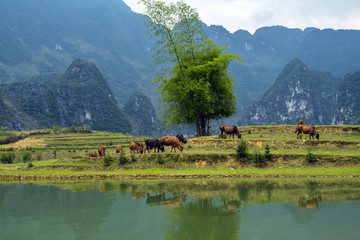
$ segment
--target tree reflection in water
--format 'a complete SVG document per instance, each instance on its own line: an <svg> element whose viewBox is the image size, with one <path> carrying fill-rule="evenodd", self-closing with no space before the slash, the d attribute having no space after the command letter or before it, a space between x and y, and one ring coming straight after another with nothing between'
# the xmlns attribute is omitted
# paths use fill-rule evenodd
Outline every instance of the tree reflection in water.
<svg viewBox="0 0 360 240"><path fill-rule="evenodd" d="M173 240L180 239L196 239L200 240L202 239L206 240L217 239L226 239L230 240L239 238L238 234L240 229L240 214L236 211L224 211L222 199L212 199L208 198L200 199L195 199L191 198L176 208L170 208L166 211L165 216L166 221L163 221L163 232L165 239Z"/></svg>

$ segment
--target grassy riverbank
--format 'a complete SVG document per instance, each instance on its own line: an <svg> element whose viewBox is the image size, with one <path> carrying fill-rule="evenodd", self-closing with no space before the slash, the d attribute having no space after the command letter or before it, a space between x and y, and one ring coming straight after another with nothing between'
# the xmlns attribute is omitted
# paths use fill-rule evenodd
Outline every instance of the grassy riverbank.
<svg viewBox="0 0 360 240"><path fill-rule="evenodd" d="M164 153L131 154L128 147L129 141L143 141L148 137L135 137L124 134L104 132L78 133L55 133L48 131L44 134L34 134L15 143L0 145L0 157L5 154L13 154L13 164L0 164L0 181L18 180L85 179L126 179L189 178L216 178L225 177L230 178L253 177L360 177L360 126L317 126L320 136L320 140L308 140L308 136L302 139L296 139L295 125L281 125L279 126L249 126L239 128L249 149L248 157L239 159L236 150L241 140L237 139L220 139L217 135L189 139L183 152L170 153L170 147L167 147ZM105 146L109 166L104 167L104 158L88 158L88 152L97 150L100 145ZM269 147L271 158L260 165L256 162L256 156L264 155L266 146ZM123 146L125 153L122 157L128 162L124 165L119 165L120 155L115 153L115 146ZM315 161L310 163L309 156Z"/></svg>

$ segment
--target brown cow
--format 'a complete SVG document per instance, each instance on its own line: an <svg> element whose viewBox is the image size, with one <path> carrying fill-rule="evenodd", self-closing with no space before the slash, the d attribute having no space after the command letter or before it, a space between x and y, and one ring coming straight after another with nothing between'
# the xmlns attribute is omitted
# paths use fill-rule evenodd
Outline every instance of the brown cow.
<svg viewBox="0 0 360 240"><path fill-rule="evenodd" d="M304 122L301 118L298 122L298 125L294 133L296 133L298 130L299 125L304 125ZM297 138L299 138L298 136Z"/></svg>
<svg viewBox="0 0 360 240"><path fill-rule="evenodd" d="M142 142L137 142L138 145L140 149L140 153L143 153L144 146Z"/></svg>
<svg viewBox="0 0 360 240"><path fill-rule="evenodd" d="M141 153L142 155L143 151L138 144L139 143L134 142L130 142L129 146L130 150L131 151L139 153Z"/></svg>
<svg viewBox="0 0 360 240"><path fill-rule="evenodd" d="M174 148L174 152L176 152L175 148L178 148L181 152L183 151L183 147L180 142L178 138L177 137L169 136L164 136L160 138L160 141L161 145L166 146L172 146L171 151L171 153Z"/></svg>
<svg viewBox="0 0 360 240"><path fill-rule="evenodd" d="M242 135L239 132L237 127L234 124L233 126L227 125L220 125L219 127L220 131L219 138L224 132L229 135L229 137L230 139L232 134L234 140L234 135L237 135L240 140Z"/></svg>
<svg viewBox="0 0 360 240"><path fill-rule="evenodd" d="M310 134L310 135L309 139L313 138L314 140L314 135L316 139L319 139L319 133L316 131L314 126L303 125L299 125L297 129L297 135L301 134L299 133L309 134Z"/></svg>
<svg viewBox="0 0 360 240"><path fill-rule="evenodd" d="M98 154L95 152L89 152L89 157L98 157Z"/></svg>
<svg viewBox="0 0 360 240"><path fill-rule="evenodd" d="M100 157L105 156L105 147L103 146L99 146L98 151Z"/></svg>
<svg viewBox="0 0 360 240"><path fill-rule="evenodd" d="M122 154L123 153L123 149L122 146L116 146L116 153L118 153Z"/></svg>

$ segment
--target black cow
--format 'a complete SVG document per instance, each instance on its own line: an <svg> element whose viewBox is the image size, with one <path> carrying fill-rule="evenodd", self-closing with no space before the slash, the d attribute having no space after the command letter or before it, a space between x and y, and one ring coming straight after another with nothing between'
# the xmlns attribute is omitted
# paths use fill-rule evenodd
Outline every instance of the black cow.
<svg viewBox="0 0 360 240"><path fill-rule="evenodd" d="M177 134L176 136L179 140L181 142L185 144L187 143L187 139L182 135L184 134Z"/></svg>
<svg viewBox="0 0 360 240"><path fill-rule="evenodd" d="M145 152L147 149L148 153L149 153L151 149L155 148L154 149L154 151L155 153L157 148L157 150L158 154L160 149L163 153L164 151L164 146L161 144L159 139L146 139L145 142L146 147Z"/></svg>

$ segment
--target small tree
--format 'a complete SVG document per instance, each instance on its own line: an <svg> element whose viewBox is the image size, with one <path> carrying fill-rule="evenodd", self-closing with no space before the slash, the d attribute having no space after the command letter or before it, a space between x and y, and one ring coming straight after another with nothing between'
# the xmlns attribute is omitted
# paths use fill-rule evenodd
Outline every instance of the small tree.
<svg viewBox="0 0 360 240"><path fill-rule="evenodd" d="M309 149L305 159L308 164L313 164L317 162L318 162L318 160L314 154L310 152L312 151Z"/></svg>
<svg viewBox="0 0 360 240"><path fill-rule="evenodd" d="M237 147L236 154L237 159L247 158L249 154L248 153L248 145L246 141L245 140L241 140Z"/></svg>
<svg viewBox="0 0 360 240"><path fill-rule="evenodd" d="M15 154L12 152L8 152L10 153L1 153L0 155L0 159L1 163L5 164L9 164L13 163L13 162L15 159Z"/></svg>
<svg viewBox="0 0 360 240"><path fill-rule="evenodd" d="M119 165L120 165L122 166L130 163L130 159L127 157L126 157L124 153L121 153L119 157Z"/></svg>
<svg viewBox="0 0 360 240"><path fill-rule="evenodd" d="M106 166L106 167L111 165L111 162L113 162L113 157L108 155L107 154L104 158L104 166Z"/></svg>
<svg viewBox="0 0 360 240"><path fill-rule="evenodd" d="M262 154L257 150L254 153L253 158L253 162L254 162L256 166L261 167L263 167L265 164L266 163L265 156Z"/></svg>
<svg viewBox="0 0 360 240"><path fill-rule="evenodd" d="M265 154L264 155L265 159L269 161L269 159L270 161L272 157L270 152L270 148L268 144L266 144L265 149Z"/></svg>

